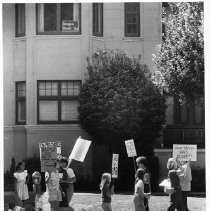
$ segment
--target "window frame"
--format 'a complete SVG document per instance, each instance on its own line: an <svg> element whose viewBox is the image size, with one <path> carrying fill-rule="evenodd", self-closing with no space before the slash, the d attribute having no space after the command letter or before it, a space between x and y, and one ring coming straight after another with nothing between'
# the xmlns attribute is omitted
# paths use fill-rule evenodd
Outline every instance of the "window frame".
<svg viewBox="0 0 210 211"><path fill-rule="evenodd" d="M26 25L25 10L25 4L23 3L18 3L20 4L15 4L15 37L22 37L26 35ZM18 12L19 11L18 8L21 4L22 5L24 6L24 32L22 33L18 33L19 18L17 17L19 17Z"/></svg>
<svg viewBox="0 0 210 211"><path fill-rule="evenodd" d="M127 37L140 37L141 33L141 28L140 23L141 25L140 14L140 2L133 2L131 3L124 3L124 36ZM137 32L135 33L129 33L126 31L127 27L126 27L128 23L127 22L127 8L128 4L138 4L138 8L137 12L138 10L137 19Z"/></svg>
<svg viewBox="0 0 210 211"><path fill-rule="evenodd" d="M80 89L81 91L82 81L83 80L38 80L37 83L37 124L78 124L79 122L79 120L67 120L65 121L61 119L61 111L62 113L61 105L62 101L71 101L79 100L79 95L77 96L62 96L61 93L61 83L64 82L75 82L80 83ZM40 120L40 116L39 103L41 101L57 101L58 103L58 120L56 121L44 121ZM42 83L52 83L54 82L58 83L58 95L56 96L40 96L39 93L39 84Z"/></svg>
<svg viewBox="0 0 210 211"><path fill-rule="evenodd" d="M36 8L35 6L36 14L36 35L80 35L82 34L81 29L82 21L81 14L82 10L81 12L82 3L78 3L79 7L79 16L78 14L79 18L79 32L71 32L55 31L49 31L39 32L38 29L38 4L42 4L40 3L36 3ZM67 2L70 3L77 3L75 2ZM59 4L57 3L52 3L55 4ZM47 3L42 3L45 4ZM60 4L62 4L61 2Z"/></svg>
<svg viewBox="0 0 210 211"><path fill-rule="evenodd" d="M93 36L103 37L103 33L104 21L103 14L104 16L103 12L104 14L103 9L103 3L93 3L92 6L92 25L93 23L92 32ZM94 31L95 29L94 24L95 20L95 16L94 12L95 12L94 8L95 10L94 6L97 6L98 13L100 10L101 29L98 24L97 27L97 28L99 32ZM100 5L102 6L99 6Z"/></svg>
<svg viewBox="0 0 210 211"><path fill-rule="evenodd" d="M19 116L18 113L19 115L18 110L18 103L20 102L24 102L25 100L25 107L27 110L26 105L26 81L17 81L19 82L15 82L15 96L16 100L14 101L16 101L15 105L16 115L15 114L16 121L15 119L16 125L24 125L26 124L26 120L24 121L19 121L18 116ZM21 84L25 84L25 96L18 96L18 85Z"/></svg>

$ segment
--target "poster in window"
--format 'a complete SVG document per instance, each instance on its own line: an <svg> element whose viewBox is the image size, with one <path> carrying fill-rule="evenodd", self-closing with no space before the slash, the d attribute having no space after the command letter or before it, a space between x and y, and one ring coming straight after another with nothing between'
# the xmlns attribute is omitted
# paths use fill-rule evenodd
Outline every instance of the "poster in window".
<svg viewBox="0 0 210 211"><path fill-rule="evenodd" d="M67 20L62 20L62 31L65 32L79 32L79 21Z"/></svg>

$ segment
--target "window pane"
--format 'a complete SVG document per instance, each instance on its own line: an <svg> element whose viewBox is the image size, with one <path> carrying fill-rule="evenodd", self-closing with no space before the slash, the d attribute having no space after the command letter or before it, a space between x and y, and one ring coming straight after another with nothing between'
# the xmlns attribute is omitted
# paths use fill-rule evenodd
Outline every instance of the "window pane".
<svg viewBox="0 0 210 211"><path fill-rule="evenodd" d="M25 100L23 101L19 101L18 104L18 122L25 122L26 120L26 104Z"/></svg>
<svg viewBox="0 0 210 211"><path fill-rule="evenodd" d="M24 83L18 83L18 88L17 86L18 92L18 97L25 97L26 95L26 84Z"/></svg>
<svg viewBox="0 0 210 211"><path fill-rule="evenodd" d="M58 121L58 102L56 101L40 101L39 104L39 120L42 121Z"/></svg>
<svg viewBox="0 0 210 211"><path fill-rule="evenodd" d="M56 82L41 82L43 83L39 83L39 96L57 96L58 94L58 83Z"/></svg>
<svg viewBox="0 0 210 211"><path fill-rule="evenodd" d="M74 96L78 96L80 93L80 89L81 83L79 82L74 82Z"/></svg>
<svg viewBox="0 0 210 211"><path fill-rule="evenodd" d="M93 3L93 35L98 36L103 36L103 3Z"/></svg>
<svg viewBox="0 0 210 211"><path fill-rule="evenodd" d="M56 14L56 4L44 4L44 30L47 31L56 31L57 22L56 17L57 19Z"/></svg>
<svg viewBox="0 0 210 211"><path fill-rule="evenodd" d="M194 113L194 120L196 124L200 124L204 123L203 116L204 116L203 107L201 103L198 99L195 100Z"/></svg>
<svg viewBox="0 0 210 211"><path fill-rule="evenodd" d="M186 104L184 104L180 106L180 123L187 123L188 121L188 109Z"/></svg>
<svg viewBox="0 0 210 211"><path fill-rule="evenodd" d="M79 102L77 101L62 101L61 116L61 120L63 121L78 120L78 111L77 109L79 105Z"/></svg>
<svg viewBox="0 0 210 211"><path fill-rule="evenodd" d="M17 4L16 12L17 12L16 16L17 20L16 33L16 35L25 35L25 4Z"/></svg>
<svg viewBox="0 0 210 211"><path fill-rule="evenodd" d="M61 4L61 20L73 20L73 3L64 3L66 4Z"/></svg>

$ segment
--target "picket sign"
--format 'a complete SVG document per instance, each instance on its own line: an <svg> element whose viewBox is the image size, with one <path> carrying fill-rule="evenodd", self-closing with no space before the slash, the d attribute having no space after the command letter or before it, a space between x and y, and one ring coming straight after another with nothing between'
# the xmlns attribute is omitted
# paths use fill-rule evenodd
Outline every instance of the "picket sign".
<svg viewBox="0 0 210 211"><path fill-rule="evenodd" d="M136 169L134 157L137 156L137 155L135 147L134 140L133 139L125 141L126 148L128 156L128 157L132 157L133 159L134 169L136 173Z"/></svg>
<svg viewBox="0 0 210 211"><path fill-rule="evenodd" d="M55 142L47 142L45 143L41 143L39 144L40 150L41 168L41 172L51 172L56 171L57 155L57 143Z"/></svg>
<svg viewBox="0 0 210 211"><path fill-rule="evenodd" d="M81 138L80 136L76 141L76 142L71 153L69 157L69 160L73 160L72 159L82 162L84 162L84 160L85 158L91 143L92 142Z"/></svg>
<svg viewBox="0 0 210 211"><path fill-rule="evenodd" d="M119 154L113 154L112 161L112 178L118 178L118 168L119 158Z"/></svg>
<svg viewBox="0 0 210 211"><path fill-rule="evenodd" d="M179 160L182 161L197 161L197 145L180 145L174 144L173 147L173 158L176 159L178 157Z"/></svg>

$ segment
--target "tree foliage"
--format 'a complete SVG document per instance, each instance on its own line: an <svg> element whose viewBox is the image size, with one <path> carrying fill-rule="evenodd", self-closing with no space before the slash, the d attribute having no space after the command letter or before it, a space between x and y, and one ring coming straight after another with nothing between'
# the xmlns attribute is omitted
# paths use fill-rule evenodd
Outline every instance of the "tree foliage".
<svg viewBox="0 0 210 211"><path fill-rule="evenodd" d="M180 100L187 99L192 99L198 95L204 95L204 29L203 6L203 2L173 2L168 4L170 13L169 16L165 9L163 15L163 23L165 27L165 35L162 44L158 46L156 55L154 55L154 60L157 70L155 79L158 79L158 83L165 91L174 96L178 96Z"/></svg>
<svg viewBox="0 0 210 211"><path fill-rule="evenodd" d="M130 58L122 51L116 50L117 51L99 50L92 58L92 62L88 61L88 72L87 79L81 89L80 97L79 118L81 125L91 136L93 140L100 144L104 144L112 146L112 149L118 150L122 147L125 148L124 143L120 144L122 142L128 139L134 139L136 145L139 145L139 147L151 145L154 139L158 137L161 127L164 122L165 106L165 102L164 98L157 87L153 84L150 73L146 65L142 65L138 59Z"/></svg>

